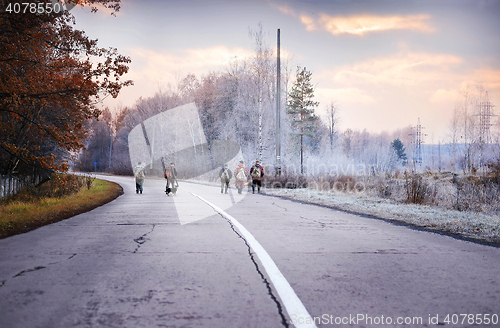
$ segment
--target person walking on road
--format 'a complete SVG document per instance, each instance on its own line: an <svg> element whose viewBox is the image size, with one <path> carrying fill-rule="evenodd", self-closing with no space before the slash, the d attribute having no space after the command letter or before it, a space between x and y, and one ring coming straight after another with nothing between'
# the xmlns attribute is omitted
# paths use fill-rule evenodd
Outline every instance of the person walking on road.
<svg viewBox="0 0 500 328"><path fill-rule="evenodd" d="M166 180L166 189L165 191L167 196L170 196L171 191L169 179L167 175L167 170L165 170L164 175L164 176Z"/></svg>
<svg viewBox="0 0 500 328"><path fill-rule="evenodd" d="M219 173L219 177L221 181L221 193L224 193L224 188L225 190L225 194L229 193L228 192L229 184L232 177L232 173L228 166L228 164L225 164L223 168L222 167Z"/></svg>
<svg viewBox="0 0 500 328"><path fill-rule="evenodd" d="M142 194L143 190L143 185L146 174L146 170L144 166L143 166L141 162L138 162L137 166L134 167L134 174L136 185L136 193L138 194Z"/></svg>
<svg viewBox="0 0 500 328"><path fill-rule="evenodd" d="M252 178L252 190L254 195L255 193L255 189L256 185L258 189L258 193L260 193L262 181L262 179L264 175L264 170L262 166L260 164L260 160L256 160L255 164L250 170L250 174Z"/></svg>
<svg viewBox="0 0 500 328"><path fill-rule="evenodd" d="M237 189L239 194L242 194L242 190L243 190L248 179L248 171L246 167L244 166L244 162L240 161L237 168L236 168L234 172L235 180L235 185Z"/></svg>
<svg viewBox="0 0 500 328"><path fill-rule="evenodd" d="M170 190L173 194L175 197L178 186L177 175L177 171L175 167L175 163L171 163L171 165L165 169L165 177L167 180L166 194L169 195L169 183L170 185Z"/></svg>

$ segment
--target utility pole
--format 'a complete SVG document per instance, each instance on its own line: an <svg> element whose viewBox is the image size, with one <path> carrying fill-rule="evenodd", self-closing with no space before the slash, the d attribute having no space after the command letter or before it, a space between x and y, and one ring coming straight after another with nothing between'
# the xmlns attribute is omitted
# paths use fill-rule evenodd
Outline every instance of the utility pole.
<svg viewBox="0 0 500 328"><path fill-rule="evenodd" d="M109 150L109 154L108 169L112 168L111 167L112 151L113 140L113 136L111 123L110 121L109 132L110 141Z"/></svg>
<svg viewBox="0 0 500 328"><path fill-rule="evenodd" d="M281 96L280 88L280 28L277 31L277 83L276 106L276 176L281 176L281 152L280 129L280 94Z"/></svg>

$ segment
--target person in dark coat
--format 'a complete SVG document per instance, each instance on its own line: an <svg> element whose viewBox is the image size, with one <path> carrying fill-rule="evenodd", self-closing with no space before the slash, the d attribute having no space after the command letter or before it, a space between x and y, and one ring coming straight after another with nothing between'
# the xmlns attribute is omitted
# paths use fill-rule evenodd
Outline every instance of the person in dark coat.
<svg viewBox="0 0 500 328"><path fill-rule="evenodd" d="M258 189L258 193L260 193L262 183L262 179L264 175L264 170L262 166L260 164L260 160L256 160L255 165L251 167L250 171L250 175L252 178L252 190L254 194L255 192L256 185Z"/></svg>
<svg viewBox="0 0 500 328"><path fill-rule="evenodd" d="M219 173L219 177L221 181L221 193L224 193L224 188L226 195L228 192L229 184L232 177L232 173L228 166L228 164L225 164L223 168L222 167Z"/></svg>

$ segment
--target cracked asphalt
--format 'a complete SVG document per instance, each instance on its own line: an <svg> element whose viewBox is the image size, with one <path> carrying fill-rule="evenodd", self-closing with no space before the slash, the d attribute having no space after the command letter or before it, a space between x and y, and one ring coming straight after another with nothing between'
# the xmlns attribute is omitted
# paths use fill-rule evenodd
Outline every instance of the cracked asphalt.
<svg viewBox="0 0 500 328"><path fill-rule="evenodd" d="M363 314L374 317L423 317L422 324L403 326L410 327L436 326L427 322L429 316L438 316L441 325L447 314L500 314L500 249L406 227L379 220L263 195L236 195L234 188L231 195L221 195L219 187L182 183L176 197L166 197L162 180L146 180L144 193L137 196L132 178L106 177L123 185L125 193L114 201L87 213L23 234L0 240L0 327L278 327L293 326L299 319L282 307L282 302L259 262L246 243L228 221L190 193L194 192L222 208L246 227L267 251L312 316L318 318L317 327L337 326L331 319ZM355 327L376 327L366 322L356 322Z"/></svg>

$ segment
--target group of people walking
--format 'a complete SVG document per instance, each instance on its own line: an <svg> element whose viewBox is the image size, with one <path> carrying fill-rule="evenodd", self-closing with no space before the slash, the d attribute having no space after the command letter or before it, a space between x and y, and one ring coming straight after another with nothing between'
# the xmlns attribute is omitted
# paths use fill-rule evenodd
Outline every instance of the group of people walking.
<svg viewBox="0 0 500 328"><path fill-rule="evenodd" d="M264 176L264 170L260 163L260 160L256 160L255 164L250 168L250 172L244 165L244 161L240 161L233 173L230 169L227 163L221 169L219 173L219 177L221 181L221 193L228 193L229 184L234 175L235 181L235 186L237 189L239 194L241 194L247 182L251 180L252 184L252 192L255 193L256 189L259 194L261 191L262 183L262 179ZM175 167L175 163L171 163L170 166L166 167L164 172L164 176L166 180L166 193L169 197L171 192L175 196L178 188L177 171ZM143 185L146 174L146 169L140 161L134 169L134 173L136 184L136 193L138 194L143 192Z"/></svg>
<svg viewBox="0 0 500 328"><path fill-rule="evenodd" d="M221 181L221 193L228 193L229 184L233 176L235 177L235 186L237 189L239 194L241 194L244 188L246 183L251 179L252 183L252 192L255 193L255 189L259 193L261 192L262 180L264 176L264 169L260 164L260 160L256 160L255 164L250 168L250 174L248 170L244 165L244 161L240 161L233 174L226 163L219 173L219 177Z"/></svg>
<svg viewBox="0 0 500 328"><path fill-rule="evenodd" d="M175 167L175 163L171 163L170 166L166 167L164 172L164 176L166 180L166 188L165 192L169 197L171 192L175 196L178 188L177 171ZM143 166L141 162L138 162L138 165L134 167L134 174L136 185L136 194L142 194L143 190L143 185L146 174L146 170L145 166Z"/></svg>

